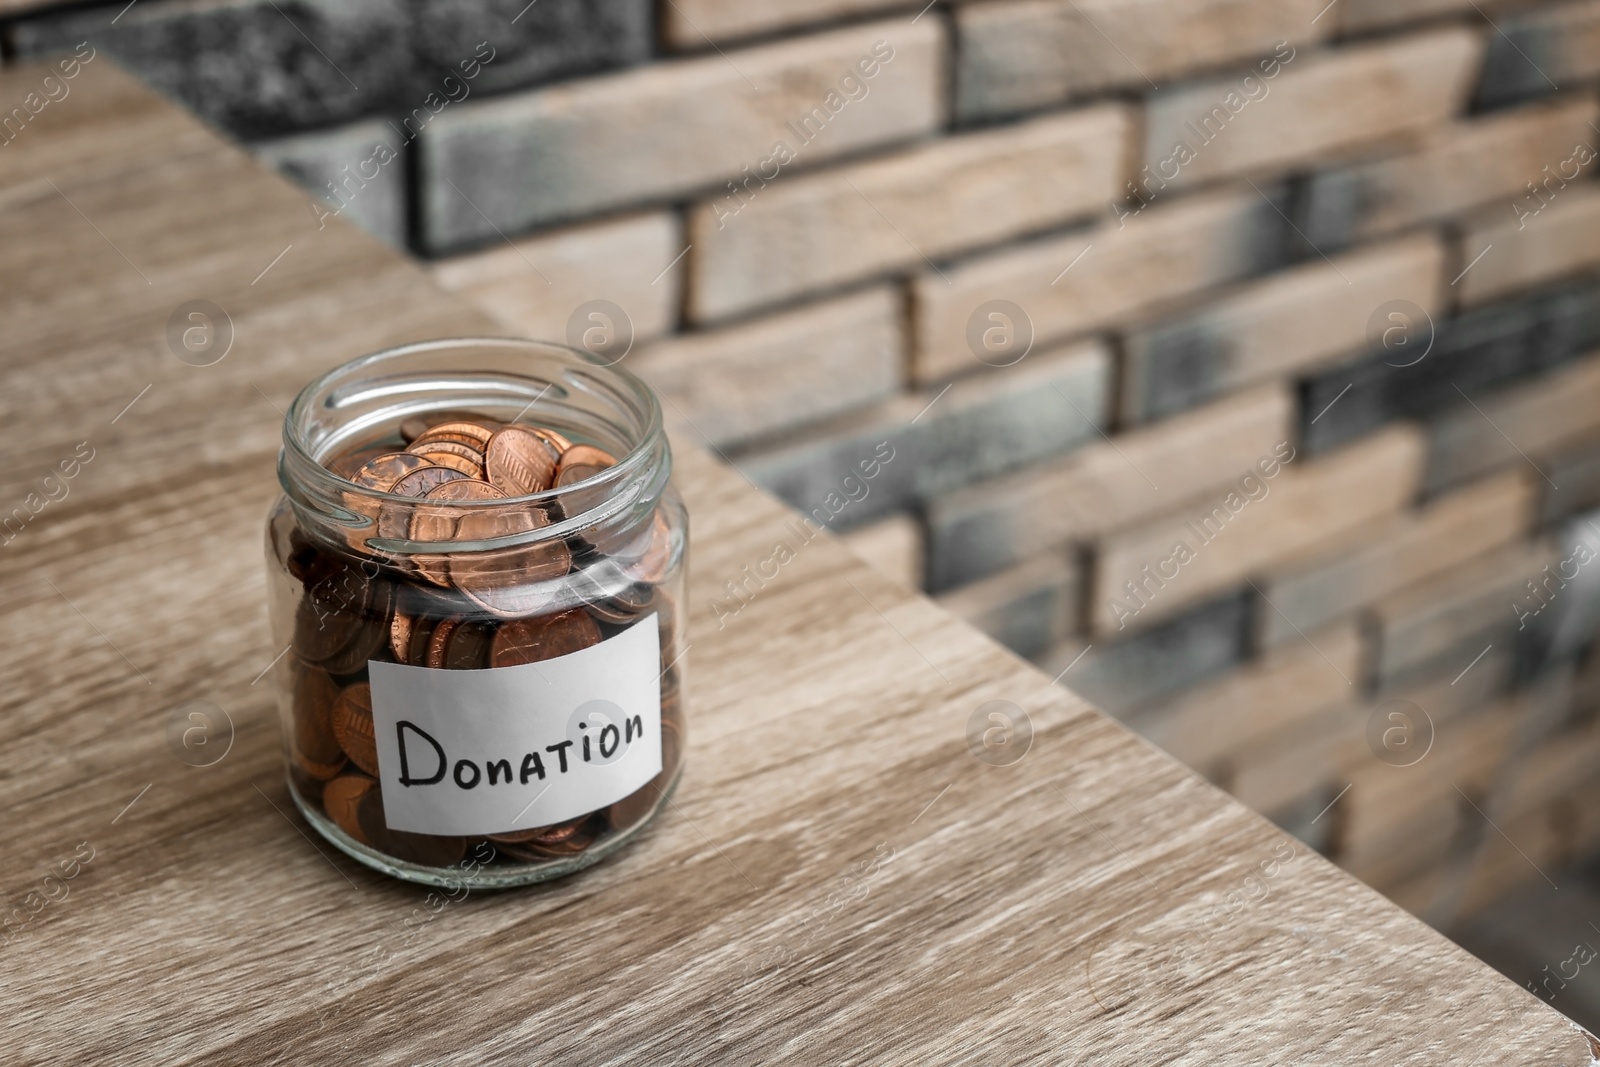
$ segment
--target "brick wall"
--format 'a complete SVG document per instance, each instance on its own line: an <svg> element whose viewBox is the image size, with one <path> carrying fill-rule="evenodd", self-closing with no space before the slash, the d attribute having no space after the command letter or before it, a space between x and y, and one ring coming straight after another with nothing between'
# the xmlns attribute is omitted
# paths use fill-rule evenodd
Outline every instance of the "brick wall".
<svg viewBox="0 0 1600 1067"><path fill-rule="evenodd" d="M306 186L312 215L337 214L432 262L437 278L523 334L611 345L666 395L669 418L801 510L823 515L866 559L945 604L1408 906L1443 923L1600 846L1600 823L1581 800L1600 791L1600 657L1592 654L1600 541L1600 242L1600 0L1548 3L1471 0L811 0L146 1L126 7L0 0L7 62L90 40ZM854 471L883 441L895 450L860 497Z"/></svg>

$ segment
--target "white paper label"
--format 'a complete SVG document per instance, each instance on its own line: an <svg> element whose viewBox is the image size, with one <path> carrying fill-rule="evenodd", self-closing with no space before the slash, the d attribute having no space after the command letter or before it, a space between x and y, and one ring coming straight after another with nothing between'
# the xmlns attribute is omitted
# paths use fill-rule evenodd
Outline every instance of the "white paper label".
<svg viewBox="0 0 1600 1067"><path fill-rule="evenodd" d="M391 829L442 835L503 833L566 821L621 800L644 786L661 771L659 618L653 614L618 635L572 654L528 664L479 670L447 670L373 661L369 664L375 733L386 820Z"/></svg>

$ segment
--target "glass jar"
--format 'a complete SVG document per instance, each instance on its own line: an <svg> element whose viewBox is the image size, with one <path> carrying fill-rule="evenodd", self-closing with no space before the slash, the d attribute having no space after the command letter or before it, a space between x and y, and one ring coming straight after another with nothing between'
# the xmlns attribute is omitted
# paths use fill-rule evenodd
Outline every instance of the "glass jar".
<svg viewBox="0 0 1600 1067"><path fill-rule="evenodd" d="M275 646L285 650L275 667L290 793L309 823L343 852L387 874L430 885L508 886L557 877L595 863L638 834L665 802L679 776L684 751L683 666L687 515L669 480L671 460L657 399L633 374L561 345L503 339L463 339L412 344L355 360L307 385L286 415L278 470L283 493L267 519L269 594Z"/></svg>

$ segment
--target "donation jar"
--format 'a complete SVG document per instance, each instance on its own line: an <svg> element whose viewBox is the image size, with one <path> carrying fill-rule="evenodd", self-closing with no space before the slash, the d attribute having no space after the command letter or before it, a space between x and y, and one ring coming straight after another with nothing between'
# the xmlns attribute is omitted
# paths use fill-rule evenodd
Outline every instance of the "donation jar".
<svg viewBox="0 0 1600 1067"><path fill-rule="evenodd" d="M420 342L357 359L308 384L286 416L277 471L283 492L267 519L269 594L275 647L284 650L275 668L290 793L310 824L343 852L389 875L433 886L508 886L553 878L595 863L636 836L666 802L679 776L684 750L683 664L687 515L670 479L671 457L656 396L635 375L590 355L557 345L505 338Z"/></svg>

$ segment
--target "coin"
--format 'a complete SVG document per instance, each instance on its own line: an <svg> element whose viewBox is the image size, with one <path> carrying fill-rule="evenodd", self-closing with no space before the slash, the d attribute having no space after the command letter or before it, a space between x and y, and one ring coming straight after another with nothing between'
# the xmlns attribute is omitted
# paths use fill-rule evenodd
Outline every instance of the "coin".
<svg viewBox="0 0 1600 1067"><path fill-rule="evenodd" d="M601 635L593 619L582 611L574 609L553 616L513 619L502 624L495 634L490 646L490 662L493 667L511 666L551 659L578 651L599 643Z"/></svg>
<svg viewBox="0 0 1600 1067"><path fill-rule="evenodd" d="M341 758L338 743L331 732L330 711L339 693L339 689L327 672L315 667L296 665L293 703L296 747L308 757L320 763L327 763Z"/></svg>
<svg viewBox="0 0 1600 1067"><path fill-rule="evenodd" d="M539 426L531 426L525 428L549 441L558 456L573 446L573 441L551 428Z"/></svg>
<svg viewBox="0 0 1600 1067"><path fill-rule="evenodd" d="M356 474L367 462L392 450L389 446L382 444L372 444L348 449L328 462L328 470L344 479L353 481Z"/></svg>
<svg viewBox="0 0 1600 1067"><path fill-rule="evenodd" d="M557 469L555 485L564 487L593 477L617 462L612 455L596 447L585 445L573 445L562 453Z"/></svg>
<svg viewBox="0 0 1600 1067"><path fill-rule="evenodd" d="M431 641L432 632L438 620L420 617L415 620L406 657L401 661L414 666L426 666L427 651Z"/></svg>
<svg viewBox="0 0 1600 1067"><path fill-rule="evenodd" d="M464 474L473 479L482 480L484 469L482 459L475 454L465 455L460 454L469 450L465 446L452 444L445 442L430 442L426 444L413 446L419 449L417 454L432 464L449 468Z"/></svg>
<svg viewBox="0 0 1600 1067"><path fill-rule="evenodd" d="M415 622L411 615L397 609L392 616L390 627L390 646L397 662L406 663Z"/></svg>
<svg viewBox="0 0 1600 1067"><path fill-rule="evenodd" d="M558 838L536 837L524 842L499 842L499 849L507 856L527 862L564 858L577 855L588 849L605 829L605 820L592 814L572 823L569 831L566 826L561 827L562 833Z"/></svg>
<svg viewBox="0 0 1600 1067"><path fill-rule="evenodd" d="M584 816L566 823L531 828L507 833L486 835L489 840L503 843L522 844L533 842L558 842L577 833L588 816Z"/></svg>
<svg viewBox="0 0 1600 1067"><path fill-rule="evenodd" d="M504 495L487 483L468 478L437 485L427 493L422 504L412 514L408 532L411 540L425 542L446 542L460 537L458 527L470 512L448 506L453 503L497 499ZM410 560L423 577L444 587L450 583L448 571L450 556L442 555L414 555Z"/></svg>
<svg viewBox="0 0 1600 1067"><path fill-rule="evenodd" d="M374 457L361 466L350 479L355 485L383 492L389 492L391 487L404 476L430 465L428 461L420 456L407 452L387 452Z"/></svg>
<svg viewBox="0 0 1600 1067"><path fill-rule="evenodd" d="M652 781L621 800L614 803L606 809L607 820L613 830L621 831L643 821L655 808L661 796L661 792Z"/></svg>
<svg viewBox="0 0 1600 1067"><path fill-rule="evenodd" d="M480 453L486 448L497 428L476 420L455 420L432 425L415 439L419 442L437 440L452 440L473 445Z"/></svg>
<svg viewBox="0 0 1600 1067"><path fill-rule="evenodd" d="M444 668L449 644L452 635L462 621L460 618L446 618L438 621L433 630L426 654L425 665L431 668L440 669Z"/></svg>
<svg viewBox="0 0 1600 1067"><path fill-rule="evenodd" d="M489 665L489 652L493 634L492 624L479 620L462 620L448 636L444 658L442 665L443 669L466 670L486 669Z"/></svg>
<svg viewBox="0 0 1600 1067"><path fill-rule="evenodd" d="M370 845L369 840L360 825L359 812L362 799L378 785L374 779L356 774L347 774L334 779L325 786L323 792L323 807L328 817L344 832L364 845Z"/></svg>
<svg viewBox="0 0 1600 1067"><path fill-rule="evenodd" d="M490 441L485 452L485 470L489 481L509 496L522 496L551 488L559 454L550 441L526 427L510 426L496 433Z"/></svg>
<svg viewBox="0 0 1600 1067"><path fill-rule="evenodd" d="M343 688L333 706L331 716L332 731L340 747L353 763L368 774L377 776L379 772L374 730L370 683L363 682Z"/></svg>
<svg viewBox="0 0 1600 1067"><path fill-rule="evenodd" d="M446 867L457 864L465 853L467 841L464 837L421 834L389 829L382 805L382 789L370 789L360 797L357 812L358 823L364 835L373 847L397 859L429 867Z"/></svg>
<svg viewBox="0 0 1600 1067"><path fill-rule="evenodd" d="M468 478L462 472L441 466L427 466L402 477L389 488L391 495L414 498L421 498L441 484ZM380 510L377 521L378 536L385 539L407 539L413 506L386 501Z"/></svg>

